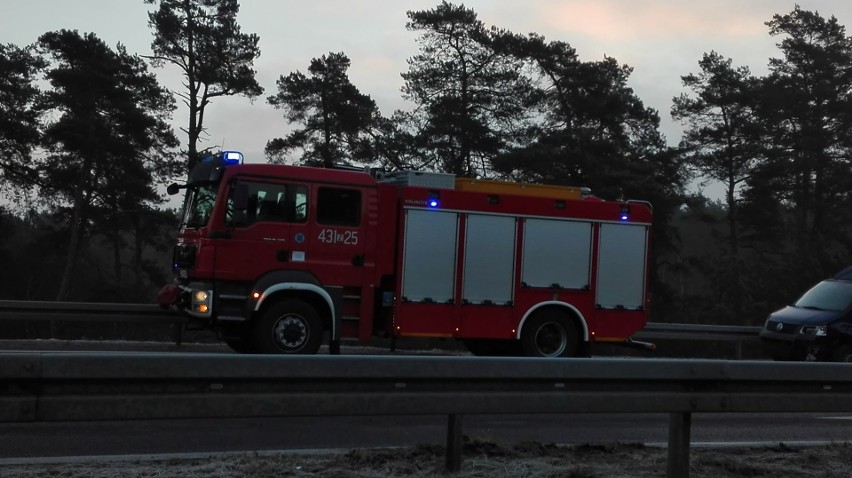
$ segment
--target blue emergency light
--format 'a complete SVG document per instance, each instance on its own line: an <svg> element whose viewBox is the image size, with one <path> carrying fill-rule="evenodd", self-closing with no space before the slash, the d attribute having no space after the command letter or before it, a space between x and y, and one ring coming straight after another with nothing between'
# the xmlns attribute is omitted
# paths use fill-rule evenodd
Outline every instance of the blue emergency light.
<svg viewBox="0 0 852 478"><path fill-rule="evenodd" d="M242 164L244 160L244 157L242 153L235 151L222 151L222 157L226 165L231 165Z"/></svg>
<svg viewBox="0 0 852 478"><path fill-rule="evenodd" d="M210 162L217 158L221 158L225 165L231 165L242 164L244 161L244 157L241 152L233 151L225 151L216 155L212 155L204 157L201 160L202 163Z"/></svg>
<svg viewBox="0 0 852 478"><path fill-rule="evenodd" d="M628 205L622 205L620 209L620 219L622 222L626 222L630 220L630 206Z"/></svg>
<svg viewBox="0 0 852 478"><path fill-rule="evenodd" d="M440 194L436 191L429 191L428 196L426 203L429 208L437 208L440 204L439 198Z"/></svg>

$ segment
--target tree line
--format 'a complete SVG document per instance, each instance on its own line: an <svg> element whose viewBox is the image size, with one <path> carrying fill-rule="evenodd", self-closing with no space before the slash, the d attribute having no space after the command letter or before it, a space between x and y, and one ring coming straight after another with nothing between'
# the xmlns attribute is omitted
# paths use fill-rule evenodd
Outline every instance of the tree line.
<svg viewBox="0 0 852 478"><path fill-rule="evenodd" d="M660 131L660 112L646 106L628 85L633 69L611 57L585 62L569 43L485 25L471 8L443 1L432 9L408 12L405 28L417 34L417 53L409 58L401 95L412 108L384 116L370 96L360 91L347 77L351 62L344 52L328 52L309 61L306 70L282 74L265 103L283 113L282 136L268 139L265 151L269 161L328 167L338 163L448 172L459 175L589 187L600 197L645 199L654 205L653 321L758 324L769 310L795 298L810 282L830 275L850 263L849 152L852 145L852 41L838 21L801 8L767 19L767 33L778 39L778 57L768 59L769 73L760 78L715 50L702 55L695 72L681 75L684 91L673 99L670 114L686 128L678 146L670 146ZM181 176L204 155L204 114L217 97L235 95L257 98L265 92L255 79L253 61L260 55L259 36L240 31L238 0L142 0L153 7L147 18L153 37L150 56L130 55L121 45L111 48L93 34L66 30L45 33L32 46L0 45L0 64L7 73L0 82L0 185L13 200L0 214L0 259L18 272L0 278L4 299L145 300L156 286L168 280L169 251L176 229L176 212L165 209L156 187ZM697 177L723 184L725 197L714 202L687 189ZM185 151L168 125L178 99L187 106ZM176 66L183 75L183 89L167 90L149 68Z"/></svg>

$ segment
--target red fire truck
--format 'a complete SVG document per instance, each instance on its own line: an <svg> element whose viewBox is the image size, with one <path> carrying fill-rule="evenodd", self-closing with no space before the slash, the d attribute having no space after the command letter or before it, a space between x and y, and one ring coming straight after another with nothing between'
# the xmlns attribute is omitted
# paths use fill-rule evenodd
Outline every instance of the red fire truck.
<svg viewBox="0 0 852 478"><path fill-rule="evenodd" d="M645 326L648 314L648 276L651 206L643 201L606 201L589 196L584 189L457 178L448 174L403 171L392 173L245 163L239 152L222 152L207 158L191 171L186 185L171 185L170 194L186 189L184 210L173 262L176 281L160 290L160 305L177 308L216 331L234 350L249 353L316 353L327 337L330 353L338 353L341 339L352 338L367 341L374 337L438 337L459 339L476 355L523 355L552 357L589 355L593 343L609 342L630 343L630 336Z"/></svg>

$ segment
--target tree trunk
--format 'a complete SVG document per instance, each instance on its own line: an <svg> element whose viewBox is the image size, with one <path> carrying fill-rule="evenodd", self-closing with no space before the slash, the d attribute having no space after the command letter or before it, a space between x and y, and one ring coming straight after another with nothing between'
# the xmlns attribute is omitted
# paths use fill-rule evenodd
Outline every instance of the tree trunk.
<svg viewBox="0 0 852 478"><path fill-rule="evenodd" d="M70 281L76 267L82 225L84 200L82 189L77 189L75 193L73 211L69 229L70 239L65 264L56 298L56 301L63 301L67 300L70 287Z"/></svg>

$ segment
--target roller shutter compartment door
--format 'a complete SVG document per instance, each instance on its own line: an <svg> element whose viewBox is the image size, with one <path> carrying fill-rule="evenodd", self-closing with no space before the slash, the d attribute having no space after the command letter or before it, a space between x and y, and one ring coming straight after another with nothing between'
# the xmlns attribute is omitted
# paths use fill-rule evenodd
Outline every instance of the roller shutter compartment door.
<svg viewBox="0 0 852 478"><path fill-rule="evenodd" d="M630 224L601 224L599 245L597 291L596 304L603 308L613 308L638 309L644 307L644 300L648 231L647 226Z"/></svg>
<svg viewBox="0 0 852 478"><path fill-rule="evenodd" d="M453 298L458 230L458 214L440 211L411 209L406 211L403 270L403 299L414 302L432 301L440 303L450 302Z"/></svg>

